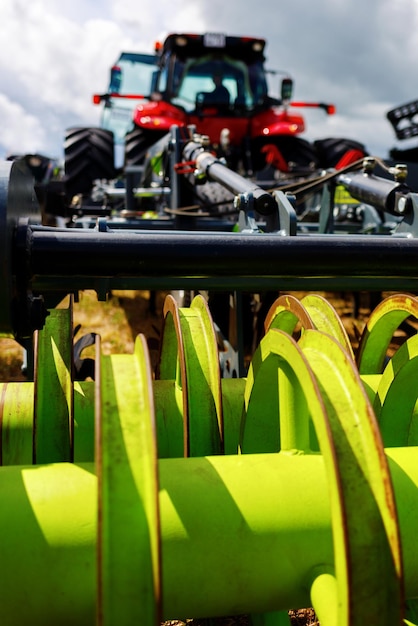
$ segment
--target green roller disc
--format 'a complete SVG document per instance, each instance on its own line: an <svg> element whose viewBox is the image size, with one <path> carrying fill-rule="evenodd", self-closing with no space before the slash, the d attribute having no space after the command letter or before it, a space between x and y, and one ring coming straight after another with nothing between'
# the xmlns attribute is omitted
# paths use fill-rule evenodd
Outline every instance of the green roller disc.
<svg viewBox="0 0 418 626"><path fill-rule="evenodd" d="M313 423L326 468L331 506L335 563L321 563L312 573L311 597L322 626L341 624L347 626L376 623L395 624L401 621L403 603L401 586L402 568L398 526L391 481L376 420L352 359L336 340L324 333L314 330L306 330L298 343L280 330L271 330L261 342L248 374L241 439L242 452L251 452L310 453L311 446L309 420Z"/></svg>
<svg viewBox="0 0 418 626"><path fill-rule="evenodd" d="M95 383L92 381L76 381L74 384L74 462L79 463L84 462L88 462L94 459L94 405Z"/></svg>
<svg viewBox="0 0 418 626"><path fill-rule="evenodd" d="M323 418L324 408L317 385L303 355L292 338L281 330L270 330L262 340L250 364L244 396L245 404L242 423L240 449L244 453L270 452L283 451L295 454L310 451L312 443L311 413L316 414L318 422ZM258 625L289 624L288 612L282 611L277 613L272 613L253 616L253 622Z"/></svg>
<svg viewBox="0 0 418 626"><path fill-rule="evenodd" d="M183 415L183 400L181 387L177 385L175 380L154 380L154 395L157 431L158 458L178 458L183 456L184 451L183 430L184 432Z"/></svg>
<svg viewBox="0 0 418 626"><path fill-rule="evenodd" d="M313 411L323 413L324 409L316 383L303 355L292 338L281 330L272 329L264 337L254 355L248 372L244 398L245 407L242 420L240 450L245 453L277 452L281 450L290 450L307 451L311 450L311 415Z"/></svg>
<svg viewBox="0 0 418 626"><path fill-rule="evenodd" d="M0 436L1 448L0 465L20 465L31 464L33 459L33 412L34 384L30 382L26 383L4 383L0 384Z"/></svg>
<svg viewBox="0 0 418 626"><path fill-rule="evenodd" d="M237 454L239 449L240 428L242 415L244 407L244 395L246 379L242 378L225 378L221 379L222 393L223 418L224 424L224 451L225 455Z"/></svg>
<svg viewBox="0 0 418 626"><path fill-rule="evenodd" d="M51 310L43 330L36 332L35 349L35 360L34 433L34 462L38 464L65 461L71 461L73 457L73 376L72 368L73 358L73 340L72 303L68 308Z"/></svg>
<svg viewBox="0 0 418 626"><path fill-rule="evenodd" d="M269 328L274 328L282 330L289 334L293 335L297 329L305 330L308 329L316 329L326 333L335 338L353 359L354 355L351 344L346 331L337 313L334 308L326 299L319 295L311 294L299 300L291 295L284 295L279 297L272 305L267 315L265 322L265 331L267 332Z"/></svg>
<svg viewBox="0 0 418 626"><path fill-rule="evenodd" d="M373 405L378 421L385 447L412 446L418 445L418 389L415 383L418 379L418 334L407 340L397 351L388 363L380 379Z"/></svg>
<svg viewBox="0 0 418 626"><path fill-rule="evenodd" d="M98 355L95 361L101 364L96 375L97 392L96 399L96 461L98 481L98 534L97 563L98 573L97 624L101 626L130 626L134 624L159 625L161 613L160 551L156 433L151 375L145 338L140 335L136 341L134 355Z"/></svg>
<svg viewBox="0 0 418 626"><path fill-rule="evenodd" d="M371 314L363 331L358 350L357 361L358 367L360 374L382 374L385 364L385 360L388 348L395 331L404 320L411 316L418 319L418 300L411 295L397 294L388 297L379 304Z"/></svg>
<svg viewBox="0 0 418 626"><path fill-rule="evenodd" d="M306 309L316 329L328 334L339 342L342 348L346 350L349 355L354 359L354 353L348 335L340 318L332 305L326 299L319 295L315 294L310 294L301 299L301 303Z"/></svg>
<svg viewBox="0 0 418 626"><path fill-rule="evenodd" d="M318 383L328 416L327 423L318 424L314 414L313 419L330 481L335 560L335 579L332 572L322 572L313 580L312 597L322 626L335 623L360 626L366 624L401 624L403 614L402 563L397 515L391 479L376 419L354 364L337 342L327 335L316 331L306 331L298 344L306 357ZM336 615L332 615L329 602L330 597L335 599Z"/></svg>
<svg viewBox="0 0 418 626"><path fill-rule="evenodd" d="M219 358L213 325L207 304L203 297L199 295L194 298L189 308L180 308L171 296L167 296L164 308L165 322L161 348L160 360L157 377L162 380L176 380L177 397L182 397L184 429L184 456L202 456L221 453L223 449L223 429L221 384Z"/></svg>
<svg viewBox="0 0 418 626"><path fill-rule="evenodd" d="M18 382L16 383L0 383L0 421L1 431L0 435L1 447L0 464L7 465L27 465L33 462L34 412L34 382ZM94 458L94 381L76 381L73 388L74 396L74 462L91 462Z"/></svg>
<svg viewBox="0 0 418 626"><path fill-rule="evenodd" d="M271 328L276 328L292 335L299 324L303 329L310 328L314 328L313 322L306 309L295 296L289 294L280 296L271 306L268 312L265 320L264 327L266 333Z"/></svg>

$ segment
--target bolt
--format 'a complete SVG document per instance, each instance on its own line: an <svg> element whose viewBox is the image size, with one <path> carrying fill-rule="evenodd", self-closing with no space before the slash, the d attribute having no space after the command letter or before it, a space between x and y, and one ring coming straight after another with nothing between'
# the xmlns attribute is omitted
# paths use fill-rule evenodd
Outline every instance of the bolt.
<svg viewBox="0 0 418 626"><path fill-rule="evenodd" d="M397 164L394 169L394 175L395 181L400 182L405 182L408 174L408 168L406 164Z"/></svg>
<svg viewBox="0 0 418 626"><path fill-rule="evenodd" d="M206 172L198 168L197 167L194 171L194 173L195 181L196 185L202 185L206 183L207 181L207 177Z"/></svg>
<svg viewBox="0 0 418 626"><path fill-rule="evenodd" d="M364 173L367 174L372 174L374 170L376 165L376 161L374 157L365 157L362 164Z"/></svg>
<svg viewBox="0 0 418 626"><path fill-rule="evenodd" d="M403 214L405 212L407 203L407 198L405 197L400 197L397 204L397 211L399 214Z"/></svg>

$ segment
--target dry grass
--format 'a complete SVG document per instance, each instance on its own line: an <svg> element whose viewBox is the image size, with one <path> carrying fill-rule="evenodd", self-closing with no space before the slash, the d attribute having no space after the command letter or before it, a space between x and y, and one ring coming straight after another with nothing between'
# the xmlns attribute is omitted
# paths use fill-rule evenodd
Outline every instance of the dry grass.
<svg viewBox="0 0 418 626"><path fill-rule="evenodd" d="M103 354L116 353L129 353L133 351L136 336L141 333L149 337L158 337L161 330L161 317L164 294L157 294L154 312L150 302L150 293L146 291L114 291L107 302L98 302L94 292L80 292L80 300L74 304L74 325L81 324L82 333L95 332L100 334Z"/></svg>
<svg viewBox="0 0 418 626"><path fill-rule="evenodd" d="M6 338L0 338L0 382L4 382L24 380L24 377L21 370L23 362L23 349L15 340Z"/></svg>
<svg viewBox="0 0 418 626"><path fill-rule="evenodd" d="M76 338L91 332L98 333L101 337L101 349L104 354L132 353L136 336L141 332L146 336L149 342L151 362L155 365L157 355L158 339L161 331L162 317L162 307L165 294L158 292L155 303L155 311L151 305L150 295L148 291L113 292L110 298L105 302L98 302L95 292L91 291L80 292L79 302L75 302L73 308L74 327L81 326ZM23 359L23 349L15 340L1 338L0 343L0 382L25 380L21 370ZM94 348L90 347L83 352L83 356L94 356ZM70 304L67 296L58 306L66 307Z"/></svg>

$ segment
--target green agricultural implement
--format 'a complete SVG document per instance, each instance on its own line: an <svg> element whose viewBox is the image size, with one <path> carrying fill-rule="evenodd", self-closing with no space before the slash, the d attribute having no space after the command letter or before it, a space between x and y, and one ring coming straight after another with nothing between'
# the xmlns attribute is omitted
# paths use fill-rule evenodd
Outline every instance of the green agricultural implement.
<svg viewBox="0 0 418 626"><path fill-rule="evenodd" d="M381 179L368 172L340 174L339 182L377 210L395 215L396 226L385 234L294 231L291 201L286 193L252 189L234 173L232 179L204 154L206 174L232 189L241 212L240 232L112 230L100 219L95 229L60 229L40 225L31 181L20 162L0 164L0 333L27 344L33 340L34 380L0 383L1 489L0 532L0 601L2 625L156 625L162 620L244 615L256 626L289 624L288 610L313 606L322 626L418 623L418 518L417 411L418 335L411 335L392 356L387 352L393 336L404 320L418 319L418 262L418 243L414 231L416 196L401 183ZM250 290L365 290L394 291L373 310L355 350L334 308L323 298L312 293L298 300L292 295L278 296L265 319L265 332L246 371L235 378L221 378L217 338L205 298L198 294L187 308L167 296L158 368L152 372L145 337L138 336L133 354L104 355L97 337L94 378L78 381L74 377L72 307L54 308L63 295L94 288L102 299L112 289ZM262 232L251 216L256 209L279 227Z"/></svg>

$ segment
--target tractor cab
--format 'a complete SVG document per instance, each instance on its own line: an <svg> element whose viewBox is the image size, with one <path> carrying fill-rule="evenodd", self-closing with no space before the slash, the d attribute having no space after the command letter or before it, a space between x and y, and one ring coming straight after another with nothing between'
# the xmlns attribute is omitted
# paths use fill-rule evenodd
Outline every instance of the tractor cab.
<svg viewBox="0 0 418 626"><path fill-rule="evenodd" d="M264 68L264 52L265 41L261 39L234 37L211 33L202 35L169 35L163 45L159 63L160 69L156 90L161 93L162 99L184 109L187 113L202 112L207 106L216 107L218 113L220 108L225 115L244 115L265 104L268 97L267 83Z"/></svg>

